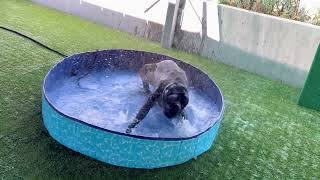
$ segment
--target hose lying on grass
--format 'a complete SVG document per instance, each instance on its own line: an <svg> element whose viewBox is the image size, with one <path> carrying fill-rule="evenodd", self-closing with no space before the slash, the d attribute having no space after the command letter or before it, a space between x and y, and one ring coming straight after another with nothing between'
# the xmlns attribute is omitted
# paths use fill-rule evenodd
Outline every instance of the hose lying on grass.
<svg viewBox="0 0 320 180"><path fill-rule="evenodd" d="M2 29L9 32L13 33L19 36L29 40L44 48L57 54L63 57L67 57L68 56L56 50L51 48L40 42L28 36L14 30L10 29L6 27L0 26L0 29Z"/></svg>

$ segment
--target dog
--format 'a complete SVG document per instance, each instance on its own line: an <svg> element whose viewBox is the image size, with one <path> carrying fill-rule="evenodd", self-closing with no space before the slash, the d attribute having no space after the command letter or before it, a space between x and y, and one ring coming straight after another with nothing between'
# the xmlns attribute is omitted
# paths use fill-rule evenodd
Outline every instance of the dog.
<svg viewBox="0 0 320 180"><path fill-rule="evenodd" d="M148 98L144 104L141 108L131 124L127 127L126 133L131 133L132 129L144 119L148 113L151 108L157 103L163 111L164 115L170 119L180 115L181 115L184 120L186 116L184 109L187 105L189 101L188 88L188 82L187 77L185 71L180 68L174 61L170 60L164 60L160 62L152 64L146 64L139 70L139 74L141 78L143 84L143 88L146 93L150 94ZM155 88L154 92L151 92L149 88L149 84Z"/></svg>

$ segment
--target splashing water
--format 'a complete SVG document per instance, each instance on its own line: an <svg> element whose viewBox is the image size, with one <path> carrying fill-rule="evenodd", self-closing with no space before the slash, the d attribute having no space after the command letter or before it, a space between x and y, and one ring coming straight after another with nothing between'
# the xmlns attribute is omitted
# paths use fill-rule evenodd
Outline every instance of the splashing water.
<svg viewBox="0 0 320 180"><path fill-rule="evenodd" d="M137 73L127 71L107 72L100 71L89 74L81 78L77 77L73 77L63 80L62 86L46 92L52 103L58 110L67 115L81 120L81 121L103 128L120 132L124 132L140 109L147 97L143 90L141 80ZM165 117L158 105L154 106L143 121L132 131L132 134L149 137L174 138L193 136L202 132L212 125L212 120L219 114L217 106L214 103L207 95L195 89L189 88L189 103L186 108L187 120L182 120L179 118L169 119Z"/></svg>

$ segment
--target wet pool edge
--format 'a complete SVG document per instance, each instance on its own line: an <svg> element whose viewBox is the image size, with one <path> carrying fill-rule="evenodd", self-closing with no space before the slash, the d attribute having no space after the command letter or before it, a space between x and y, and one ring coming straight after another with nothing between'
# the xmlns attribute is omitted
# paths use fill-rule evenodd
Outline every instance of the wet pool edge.
<svg viewBox="0 0 320 180"><path fill-rule="evenodd" d="M195 157L196 157L210 149L218 133L218 130L223 116L210 128L208 130L197 136L192 138L178 139L148 138L134 137L133 135L119 134L76 120L60 113L52 107L44 96L42 96L42 109L43 121L46 128L51 136L60 143L69 148L88 156L113 165L132 168L141 168L150 169L171 166L183 163Z"/></svg>

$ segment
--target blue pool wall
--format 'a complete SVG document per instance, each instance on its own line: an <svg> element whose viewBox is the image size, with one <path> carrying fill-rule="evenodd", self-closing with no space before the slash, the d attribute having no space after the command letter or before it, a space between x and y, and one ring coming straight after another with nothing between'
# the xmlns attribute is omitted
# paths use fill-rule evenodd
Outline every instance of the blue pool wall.
<svg viewBox="0 0 320 180"><path fill-rule="evenodd" d="M220 124L223 117L224 106L222 93L214 82L203 72L193 66L168 56L141 51L127 50L105 50L101 51L82 53L68 57L53 67L45 78L43 86L42 108L43 120L45 126L52 137L65 146L83 154L101 161L118 166L133 168L143 168L148 169L164 167L180 164L200 155L210 149L217 135ZM51 90L60 85L61 80L74 75L80 76L91 71L99 70L97 68L107 69L111 71L124 70L129 70L137 71L143 64L150 63L155 63L167 59L175 60L179 66L185 70L191 86L199 89L208 94L218 106L220 112L219 116L212 120L212 126L205 131L193 137L181 138L153 138L126 134L105 129L91 125L82 121L66 115L59 111L50 103L50 99L46 96L46 92Z"/></svg>

